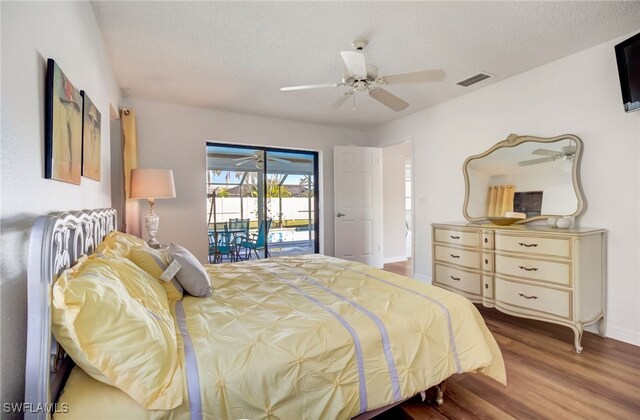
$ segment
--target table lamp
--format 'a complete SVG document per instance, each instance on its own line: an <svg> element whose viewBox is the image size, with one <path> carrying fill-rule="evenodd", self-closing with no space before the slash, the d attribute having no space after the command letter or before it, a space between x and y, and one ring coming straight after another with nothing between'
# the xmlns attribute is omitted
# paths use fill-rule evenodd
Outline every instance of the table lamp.
<svg viewBox="0 0 640 420"><path fill-rule="evenodd" d="M156 238L159 222L159 216L155 213L153 208L156 199L163 198L176 198L175 188L172 170L160 169L131 169L131 185L130 198L135 199L147 199L149 203L149 211L145 216L145 225L149 238L148 243L151 248L158 248L160 245Z"/></svg>

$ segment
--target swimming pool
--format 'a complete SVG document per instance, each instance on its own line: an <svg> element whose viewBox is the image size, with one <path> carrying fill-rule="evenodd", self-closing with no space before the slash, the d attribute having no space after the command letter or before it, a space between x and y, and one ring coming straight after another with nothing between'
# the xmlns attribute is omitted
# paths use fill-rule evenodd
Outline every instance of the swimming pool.
<svg viewBox="0 0 640 420"><path fill-rule="evenodd" d="M273 230L269 233L268 238L269 243L287 242L304 241L309 241L309 231L297 231L292 229L290 230ZM315 236L313 231L311 234L311 240Z"/></svg>

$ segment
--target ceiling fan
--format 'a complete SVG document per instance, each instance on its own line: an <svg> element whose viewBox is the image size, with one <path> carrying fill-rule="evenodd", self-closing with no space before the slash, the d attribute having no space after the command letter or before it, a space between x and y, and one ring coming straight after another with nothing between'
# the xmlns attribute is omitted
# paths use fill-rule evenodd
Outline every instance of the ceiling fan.
<svg viewBox="0 0 640 420"><path fill-rule="evenodd" d="M403 100L384 89L384 85L431 82L442 81L445 77L445 72L441 69L427 70L409 73L381 76L377 67L366 62L363 51L369 41L362 39L358 39L352 42L355 51L344 51L340 53L345 66L341 83L281 87L280 91L288 91L334 87L344 87L348 88L338 100L333 104L332 108L337 109L352 95L355 109L355 93L366 92L374 99L393 110L397 112L405 109L409 104Z"/></svg>
<svg viewBox="0 0 640 420"><path fill-rule="evenodd" d="M550 162L557 161L555 160L561 159L565 161L572 161L575 155L576 151L576 147L572 145L562 147L559 151L544 149L535 149L531 154L544 156L546 157L522 161L518 161L518 166L528 166Z"/></svg>
<svg viewBox="0 0 640 420"><path fill-rule="evenodd" d="M256 168L260 169L264 169L264 152L260 151L256 151L250 156L232 159L236 162L235 166L239 166L251 161L255 161ZM271 157L267 157L267 161L273 162L288 163L292 163L290 160L281 158Z"/></svg>

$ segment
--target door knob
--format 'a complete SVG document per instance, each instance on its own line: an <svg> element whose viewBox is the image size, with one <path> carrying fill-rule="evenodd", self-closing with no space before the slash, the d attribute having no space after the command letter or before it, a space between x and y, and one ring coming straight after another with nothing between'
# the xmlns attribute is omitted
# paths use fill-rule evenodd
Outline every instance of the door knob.
<svg viewBox="0 0 640 420"><path fill-rule="evenodd" d="M339 212L335 215L338 217L342 217L346 216L346 214Z"/></svg>

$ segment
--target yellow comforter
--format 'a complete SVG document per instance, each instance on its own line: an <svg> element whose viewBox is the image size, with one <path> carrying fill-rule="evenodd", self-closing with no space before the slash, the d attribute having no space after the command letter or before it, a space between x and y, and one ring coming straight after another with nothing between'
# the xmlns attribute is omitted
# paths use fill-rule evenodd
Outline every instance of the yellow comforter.
<svg viewBox="0 0 640 420"><path fill-rule="evenodd" d="M68 404L69 411L56 417L66 418L233 419L346 419L409 397L438 383L455 373L478 372L505 383L505 369L499 349L475 307L464 298L439 288L360 264L323 256L308 256L273 258L261 261L207 266L214 289L213 297L205 299L186 297L172 308L180 334L179 348L186 383L183 404L170 412L145 410L119 390L96 381L77 368L72 373L59 402Z"/></svg>

